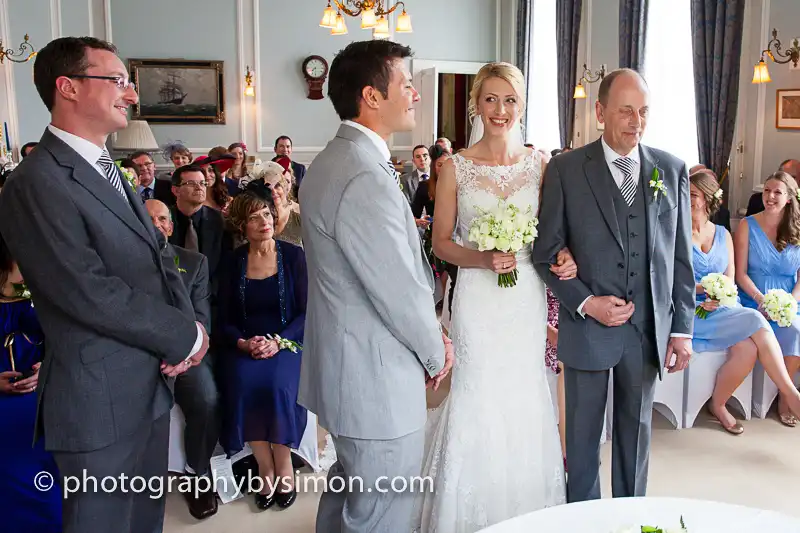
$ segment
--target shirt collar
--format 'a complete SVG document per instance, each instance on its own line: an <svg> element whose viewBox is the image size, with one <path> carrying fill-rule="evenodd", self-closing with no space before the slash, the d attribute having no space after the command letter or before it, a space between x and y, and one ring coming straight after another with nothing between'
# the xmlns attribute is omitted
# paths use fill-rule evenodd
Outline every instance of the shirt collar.
<svg viewBox="0 0 800 533"><path fill-rule="evenodd" d="M87 161L91 166L97 166L98 161L102 154L104 149L83 138L60 129L50 124L48 127L49 131L69 146Z"/></svg>
<svg viewBox="0 0 800 533"><path fill-rule="evenodd" d="M391 153L385 140L379 136L376 132L365 126L349 120L344 120L343 124L354 128L365 134L372 142L380 152L383 157L383 160L387 162L391 159Z"/></svg>
<svg viewBox="0 0 800 533"><path fill-rule="evenodd" d="M634 148L630 153L625 156L620 155L616 152L608 145L603 137L601 137L601 141L606 161L610 166L613 162L622 157L626 157L634 161L638 164L640 161L639 147Z"/></svg>

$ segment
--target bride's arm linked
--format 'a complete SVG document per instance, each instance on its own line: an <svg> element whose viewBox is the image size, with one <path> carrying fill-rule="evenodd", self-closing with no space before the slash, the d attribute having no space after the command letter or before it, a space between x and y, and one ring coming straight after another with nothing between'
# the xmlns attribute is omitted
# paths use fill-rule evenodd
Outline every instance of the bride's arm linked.
<svg viewBox="0 0 800 533"><path fill-rule="evenodd" d="M434 254L440 259L460 267L469 268L481 268L491 270L499 274L512 272L516 267L516 260L514 254L488 251L483 252L467 248L453 242L452 237L457 217L457 188L454 162L450 158L442 167L439 174L436 188L432 242Z"/></svg>

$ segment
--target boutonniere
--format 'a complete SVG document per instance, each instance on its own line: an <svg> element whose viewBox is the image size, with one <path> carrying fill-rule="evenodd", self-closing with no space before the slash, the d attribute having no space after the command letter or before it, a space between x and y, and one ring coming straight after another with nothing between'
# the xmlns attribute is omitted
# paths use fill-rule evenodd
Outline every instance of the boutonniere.
<svg viewBox="0 0 800 533"><path fill-rule="evenodd" d="M176 256L174 256L174 263L180 274L181 273L187 273L187 270L184 269L179 266L179 258L176 254Z"/></svg>
<svg viewBox="0 0 800 533"><path fill-rule="evenodd" d="M651 179L649 183L650 186L653 190L654 200L657 200L660 192L662 195L666 194L666 188L660 175L658 168L654 168Z"/></svg>
<svg viewBox="0 0 800 533"><path fill-rule="evenodd" d="M26 299L31 299L31 305L33 308L33 304L30 291L25 283L13 283L13 289L14 287L16 297Z"/></svg>
<svg viewBox="0 0 800 533"><path fill-rule="evenodd" d="M116 164L122 176L126 179L135 193L137 187L136 178L134 174L128 169L121 166L121 162L117 161Z"/></svg>

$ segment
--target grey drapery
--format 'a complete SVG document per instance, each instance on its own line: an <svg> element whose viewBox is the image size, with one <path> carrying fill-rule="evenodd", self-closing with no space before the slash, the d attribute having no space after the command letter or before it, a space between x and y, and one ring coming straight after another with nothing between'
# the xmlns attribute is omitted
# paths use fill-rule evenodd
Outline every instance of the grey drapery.
<svg viewBox="0 0 800 533"><path fill-rule="evenodd" d="M556 24L557 32L556 41L559 47L559 52L557 59L558 106L561 148L571 146L573 134L575 111L574 89L577 82L577 74L578 40L580 31L582 10L582 0L556 0Z"/></svg>
<svg viewBox="0 0 800 533"><path fill-rule="evenodd" d="M619 5L619 67L624 68L631 68L644 75L645 54L647 30L648 0L620 0Z"/></svg>

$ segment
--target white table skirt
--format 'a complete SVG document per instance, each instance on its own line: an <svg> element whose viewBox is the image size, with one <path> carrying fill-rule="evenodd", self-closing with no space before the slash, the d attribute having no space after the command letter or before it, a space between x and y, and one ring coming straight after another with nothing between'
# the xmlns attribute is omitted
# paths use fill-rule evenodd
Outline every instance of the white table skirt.
<svg viewBox="0 0 800 533"><path fill-rule="evenodd" d="M561 533L570 532L615 533L626 527L641 525L658 526L664 528L679 528L681 515L690 533L750 533L763 532L800 533L800 520L774 512L708 501L671 498L623 498L617 499L604 499L559 506L542 510L512 519L483 530L483 533Z"/></svg>

